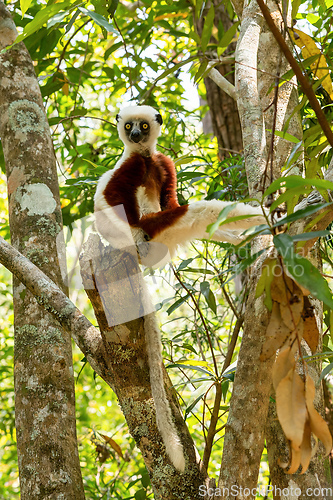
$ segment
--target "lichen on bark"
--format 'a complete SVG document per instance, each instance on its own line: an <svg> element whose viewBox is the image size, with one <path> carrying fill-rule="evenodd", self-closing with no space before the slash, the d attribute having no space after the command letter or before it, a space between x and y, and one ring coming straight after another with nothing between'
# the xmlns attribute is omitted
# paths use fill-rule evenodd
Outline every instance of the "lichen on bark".
<svg viewBox="0 0 333 500"><path fill-rule="evenodd" d="M76 439L75 404L71 344L70 336L51 314L42 309L32 294L15 278L13 282L14 290L14 339L15 410L21 494L21 499L65 498L75 500L83 499L84 495ZM41 95L31 59L23 44L18 44L0 55L0 135L4 154L8 183L9 215L12 244L64 289L57 248L61 247L61 233L62 221L55 158L50 133ZM0 0L0 48L12 43L16 37L15 27L4 4ZM41 226L48 230L40 231Z"/></svg>

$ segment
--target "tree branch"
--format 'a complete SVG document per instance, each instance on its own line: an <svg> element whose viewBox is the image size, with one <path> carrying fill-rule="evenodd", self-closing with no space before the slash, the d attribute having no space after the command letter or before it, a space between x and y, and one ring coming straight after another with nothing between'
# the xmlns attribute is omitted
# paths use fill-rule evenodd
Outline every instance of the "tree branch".
<svg viewBox="0 0 333 500"><path fill-rule="evenodd" d="M236 93L234 85L231 84L217 69L213 67L207 75L209 78L225 92L231 97L235 100L236 100Z"/></svg>
<svg viewBox="0 0 333 500"><path fill-rule="evenodd" d="M245 164L248 180L250 196L255 197L261 196L258 190L262 176L265 170L267 150L266 147L266 134L265 129L264 116L261 105L258 87L257 60L260 34L263 22L263 18L255 1L250 1L248 5L244 8L240 34L236 49L235 84L237 96L237 104L241 121L243 138Z"/></svg>
<svg viewBox="0 0 333 500"><path fill-rule="evenodd" d="M65 330L70 333L75 342L84 354L94 370L104 379L108 370L107 361L107 357L100 333L50 278L47 277L42 271L7 242L0 235L0 263L6 267L9 271L19 279L36 298L37 301L56 318Z"/></svg>
<svg viewBox="0 0 333 500"><path fill-rule="evenodd" d="M172 386L165 372L165 382L168 388L169 400L178 429L182 435L182 440L188 460L186 471L189 481L180 481L181 473L175 471L166 481L161 474L161 470L170 466L156 423L155 409L152 399L149 380L149 368L144 346L143 317L113 327L109 326L109 317L105 317L103 297L98 294L101 286L108 297L120 278L118 262L125 273L130 272L127 278L135 285L136 276L130 254L118 251L118 258L110 259L110 250L106 249L106 253L100 255L99 236L95 234L88 242L85 253L81 260L83 279L89 290L89 295L93 302L103 333L99 332L58 287L45 274L0 236L0 262L16 276L33 294L40 305L54 315L59 322L72 336L92 367L116 393L130 431L142 453L151 477L151 481L156 495L163 489L163 500L176 500L181 492L184 496L194 498L201 483L205 484L207 476L194 447L186 425L180 415ZM117 315L123 304L121 298L118 310L111 309L107 313ZM98 284L98 289L92 285L94 281ZM124 286L120 280L120 289Z"/></svg>

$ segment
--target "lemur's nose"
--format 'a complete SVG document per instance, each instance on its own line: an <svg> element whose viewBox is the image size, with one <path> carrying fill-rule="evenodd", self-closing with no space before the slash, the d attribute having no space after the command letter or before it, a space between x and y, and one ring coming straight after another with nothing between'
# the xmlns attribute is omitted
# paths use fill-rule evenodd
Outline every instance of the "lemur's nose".
<svg viewBox="0 0 333 500"><path fill-rule="evenodd" d="M140 130L136 129L133 129L130 135L130 139L137 143L141 140L142 135Z"/></svg>

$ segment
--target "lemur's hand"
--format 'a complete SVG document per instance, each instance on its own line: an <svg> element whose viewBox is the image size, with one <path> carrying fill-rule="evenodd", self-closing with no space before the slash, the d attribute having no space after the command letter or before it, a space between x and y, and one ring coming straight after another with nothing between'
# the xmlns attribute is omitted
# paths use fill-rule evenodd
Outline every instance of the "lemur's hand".
<svg viewBox="0 0 333 500"><path fill-rule="evenodd" d="M149 243L150 239L149 235L142 230L140 233L139 237L136 237L136 244L137 250L140 260L148 255L149 251L149 247L150 245Z"/></svg>

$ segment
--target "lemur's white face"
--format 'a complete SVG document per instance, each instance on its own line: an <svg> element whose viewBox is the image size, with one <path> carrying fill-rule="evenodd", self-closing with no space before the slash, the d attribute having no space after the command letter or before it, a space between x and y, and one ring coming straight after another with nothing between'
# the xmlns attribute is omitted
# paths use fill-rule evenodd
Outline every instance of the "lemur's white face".
<svg viewBox="0 0 333 500"><path fill-rule="evenodd" d="M122 141L127 148L134 152L145 153L154 152L157 139L160 134L162 120L161 116L156 110L149 106L130 106L121 110L117 116L117 125L119 136Z"/></svg>

